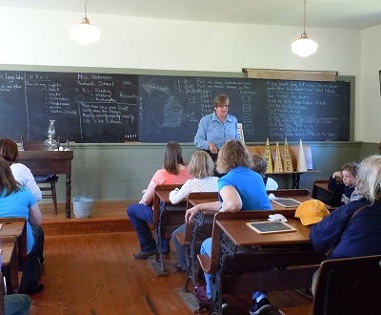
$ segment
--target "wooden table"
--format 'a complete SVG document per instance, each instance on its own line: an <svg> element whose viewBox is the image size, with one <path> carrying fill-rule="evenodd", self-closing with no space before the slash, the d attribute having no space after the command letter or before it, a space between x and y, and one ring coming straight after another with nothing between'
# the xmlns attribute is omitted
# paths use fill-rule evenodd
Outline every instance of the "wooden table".
<svg viewBox="0 0 381 315"><path fill-rule="evenodd" d="M7 284L7 293L16 293L18 289L19 284L18 277L18 265L19 267L18 258L18 253L17 238L14 236L0 236L1 260L2 264L1 265L1 271L6 278ZM1 284L3 284L2 277L1 280Z"/></svg>
<svg viewBox="0 0 381 315"><path fill-rule="evenodd" d="M288 217L288 223L296 228L296 232L265 234L258 234L247 226L247 222L257 220L265 220L272 211L242 211L237 213L219 213L215 216L212 239L212 255L198 255L203 270L213 275L215 284L212 289L214 314L222 314L222 293L238 293L262 290L278 290L304 288L310 287L312 275L325 256L315 252L310 244L309 235L310 228L302 225L299 220L287 214L288 210L281 212ZM242 247L250 250L243 251Z"/></svg>
<svg viewBox="0 0 381 315"><path fill-rule="evenodd" d="M19 151L19 162L22 163L28 167L34 175L51 174L66 174L66 214L67 218L71 218L71 164L73 157L73 151Z"/></svg>

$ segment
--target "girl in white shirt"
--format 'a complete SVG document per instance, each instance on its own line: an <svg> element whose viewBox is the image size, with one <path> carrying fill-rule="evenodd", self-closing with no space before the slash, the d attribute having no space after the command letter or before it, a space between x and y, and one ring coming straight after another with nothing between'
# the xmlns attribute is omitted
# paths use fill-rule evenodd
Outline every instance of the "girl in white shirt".
<svg viewBox="0 0 381 315"><path fill-rule="evenodd" d="M0 140L0 154L10 165L11 170L13 175L15 179L20 185L29 189L35 197L38 202L42 199L42 195L41 191L36 182L29 168L23 164L17 162L18 158L18 148L16 143L10 139L4 138Z"/></svg>
<svg viewBox="0 0 381 315"><path fill-rule="evenodd" d="M176 204L188 197L190 193L197 192L218 192L217 183L218 177L212 176L214 171L214 164L212 159L209 154L204 151L196 151L192 156L188 165L189 173L193 178L186 181L179 190L179 187L169 193L169 198L172 204ZM177 270L187 270L186 254L182 246L178 241L176 237L176 233L184 233L186 230L186 224L184 223L172 233L172 241L176 248L179 258L179 262L175 266Z"/></svg>

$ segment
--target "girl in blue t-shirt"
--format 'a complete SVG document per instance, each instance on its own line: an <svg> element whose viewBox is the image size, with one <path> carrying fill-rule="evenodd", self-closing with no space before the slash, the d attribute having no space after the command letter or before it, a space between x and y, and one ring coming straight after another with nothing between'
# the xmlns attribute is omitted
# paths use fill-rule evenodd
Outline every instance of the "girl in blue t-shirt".
<svg viewBox="0 0 381 315"><path fill-rule="evenodd" d="M35 243L39 240L34 239L32 231L31 224L40 226L42 222L42 215L35 198L31 192L26 188L21 187L14 178L8 162L0 156L0 218L15 217L22 217L26 219L27 235L27 261L21 266L23 274L18 292L32 294L40 291L43 289L43 285L39 283L39 270L38 253L35 247Z"/></svg>

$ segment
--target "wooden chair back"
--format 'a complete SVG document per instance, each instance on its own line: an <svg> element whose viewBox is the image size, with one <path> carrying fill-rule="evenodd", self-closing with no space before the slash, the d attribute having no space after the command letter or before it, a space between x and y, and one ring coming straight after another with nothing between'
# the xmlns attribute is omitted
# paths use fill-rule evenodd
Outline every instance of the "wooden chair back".
<svg viewBox="0 0 381 315"><path fill-rule="evenodd" d="M344 314L348 315L369 314L381 314L381 301L380 297L381 287L381 254L374 256L370 256L351 258L327 260L321 263L317 280L316 291L313 303L313 315L329 315Z"/></svg>
<svg viewBox="0 0 381 315"><path fill-rule="evenodd" d="M341 204L341 196L336 194L330 190L328 188L328 180L315 180L313 184L312 194L312 198L321 200L324 203L334 208L339 207Z"/></svg>
<svg viewBox="0 0 381 315"><path fill-rule="evenodd" d="M178 227L185 222L186 201L183 201L175 205L167 204L164 213L160 214L160 200L159 198L155 193L153 203L153 212L154 210L152 228L157 230L160 222L160 233L163 238L170 238L173 231ZM176 188L181 188L182 185L157 185L154 191L166 191L170 192Z"/></svg>

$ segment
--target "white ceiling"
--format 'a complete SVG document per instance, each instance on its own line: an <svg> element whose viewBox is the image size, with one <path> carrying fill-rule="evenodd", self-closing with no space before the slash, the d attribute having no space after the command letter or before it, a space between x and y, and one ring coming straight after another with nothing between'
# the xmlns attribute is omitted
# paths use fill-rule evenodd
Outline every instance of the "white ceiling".
<svg viewBox="0 0 381 315"><path fill-rule="evenodd" d="M236 23L294 26L303 26L303 6L304 0L88 0L88 16L92 23L97 24L91 14L97 13L166 19ZM381 24L381 0L307 0L307 27L339 28L362 29ZM86 0L0 0L0 7L26 8L44 10L74 11L79 13L81 19L84 15L84 4Z"/></svg>

